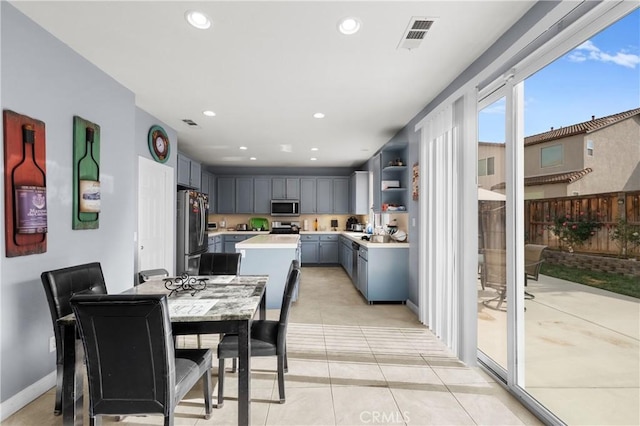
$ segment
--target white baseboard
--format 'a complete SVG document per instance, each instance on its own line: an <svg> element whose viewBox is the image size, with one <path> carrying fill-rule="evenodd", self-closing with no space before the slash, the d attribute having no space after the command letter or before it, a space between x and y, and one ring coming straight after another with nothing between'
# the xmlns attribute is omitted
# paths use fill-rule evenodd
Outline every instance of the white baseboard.
<svg viewBox="0 0 640 426"><path fill-rule="evenodd" d="M413 303L408 299L406 301L406 305L415 315L419 317L419 310L418 306Z"/></svg>
<svg viewBox="0 0 640 426"><path fill-rule="evenodd" d="M0 404L0 421L3 421L10 416L49 390L56 385L56 371L53 372L9 398ZM50 409L53 410L53 405Z"/></svg>

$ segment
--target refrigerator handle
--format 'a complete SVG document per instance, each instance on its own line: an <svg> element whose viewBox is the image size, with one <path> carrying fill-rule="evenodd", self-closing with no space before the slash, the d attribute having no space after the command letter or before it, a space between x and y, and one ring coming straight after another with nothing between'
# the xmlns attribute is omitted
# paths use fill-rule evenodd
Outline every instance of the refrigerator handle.
<svg viewBox="0 0 640 426"><path fill-rule="evenodd" d="M201 247L204 243L205 231L205 219L206 221L205 212L205 208L204 201L202 197L199 197L200 211L201 212L200 217L200 229L199 244Z"/></svg>

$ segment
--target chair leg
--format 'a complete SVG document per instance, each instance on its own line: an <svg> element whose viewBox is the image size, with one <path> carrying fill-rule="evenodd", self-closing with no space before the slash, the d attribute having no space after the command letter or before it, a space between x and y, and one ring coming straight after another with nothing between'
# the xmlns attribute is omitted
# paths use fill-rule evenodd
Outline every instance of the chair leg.
<svg viewBox="0 0 640 426"><path fill-rule="evenodd" d="M172 410L171 412L164 417L164 426L173 426L174 424L174 414Z"/></svg>
<svg viewBox="0 0 640 426"><path fill-rule="evenodd" d="M288 373L288 358L286 349L285 347L284 356L284 372L287 373Z"/></svg>
<svg viewBox="0 0 640 426"><path fill-rule="evenodd" d="M231 371L232 373L236 373L237 371L237 358L233 358L232 361L232 369Z"/></svg>
<svg viewBox="0 0 640 426"><path fill-rule="evenodd" d="M216 408L223 408L223 398L224 398L223 394L224 386L225 364L225 358L219 359L218 376L218 402Z"/></svg>
<svg viewBox="0 0 640 426"><path fill-rule="evenodd" d="M56 364L56 391L55 396L54 415L57 416L61 415L62 411L62 390L63 372L63 368L62 364Z"/></svg>
<svg viewBox="0 0 640 426"><path fill-rule="evenodd" d="M211 371L209 368L203 375L203 388L205 407L205 414L204 418L208 420L211 416L212 408L212 400L211 377Z"/></svg>
<svg viewBox="0 0 640 426"><path fill-rule="evenodd" d="M201 335L198 334L197 337L197 344L199 350L202 346L201 345Z"/></svg>
<svg viewBox="0 0 640 426"><path fill-rule="evenodd" d="M286 355L282 354L277 356L277 371L278 377L279 399L280 404L285 402L284 374Z"/></svg>

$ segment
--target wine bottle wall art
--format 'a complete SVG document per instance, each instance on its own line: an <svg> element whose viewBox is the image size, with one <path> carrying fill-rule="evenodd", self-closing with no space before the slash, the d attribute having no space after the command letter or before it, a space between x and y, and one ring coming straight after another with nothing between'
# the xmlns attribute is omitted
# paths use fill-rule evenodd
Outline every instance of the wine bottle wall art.
<svg viewBox="0 0 640 426"><path fill-rule="evenodd" d="M3 113L4 135L4 155L5 165L4 169L5 191L5 229L6 257L13 257L46 252L47 230L46 161L45 124L41 121L5 109Z"/></svg>
<svg viewBox="0 0 640 426"><path fill-rule="evenodd" d="M100 170L100 126L75 115L73 125L73 216L72 221L73 229L97 229L99 225L99 217L101 205Z"/></svg>

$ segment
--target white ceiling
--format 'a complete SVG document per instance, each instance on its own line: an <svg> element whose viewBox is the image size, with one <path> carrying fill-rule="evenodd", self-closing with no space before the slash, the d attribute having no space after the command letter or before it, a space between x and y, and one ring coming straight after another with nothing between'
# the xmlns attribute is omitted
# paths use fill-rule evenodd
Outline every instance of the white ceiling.
<svg viewBox="0 0 640 426"><path fill-rule="evenodd" d="M357 167L367 160L532 6L533 1L474 1L355 1L259 1L255 2L115 1L100 2L14 1L13 5L134 93L138 106L177 130L179 149L206 165L247 166L326 166ZM411 51L397 48L412 16L428 17L436 20L420 47ZM197 30L187 24L184 15L187 9L197 9L209 15L214 23L209 30ZM338 19L353 15L362 21L362 30L351 37L337 32ZM199 125L194 129L181 121L189 118ZM203 110L215 110L217 117L204 117ZM326 113L325 119L313 119L314 112ZM291 145L291 152L282 152L281 145Z"/></svg>

